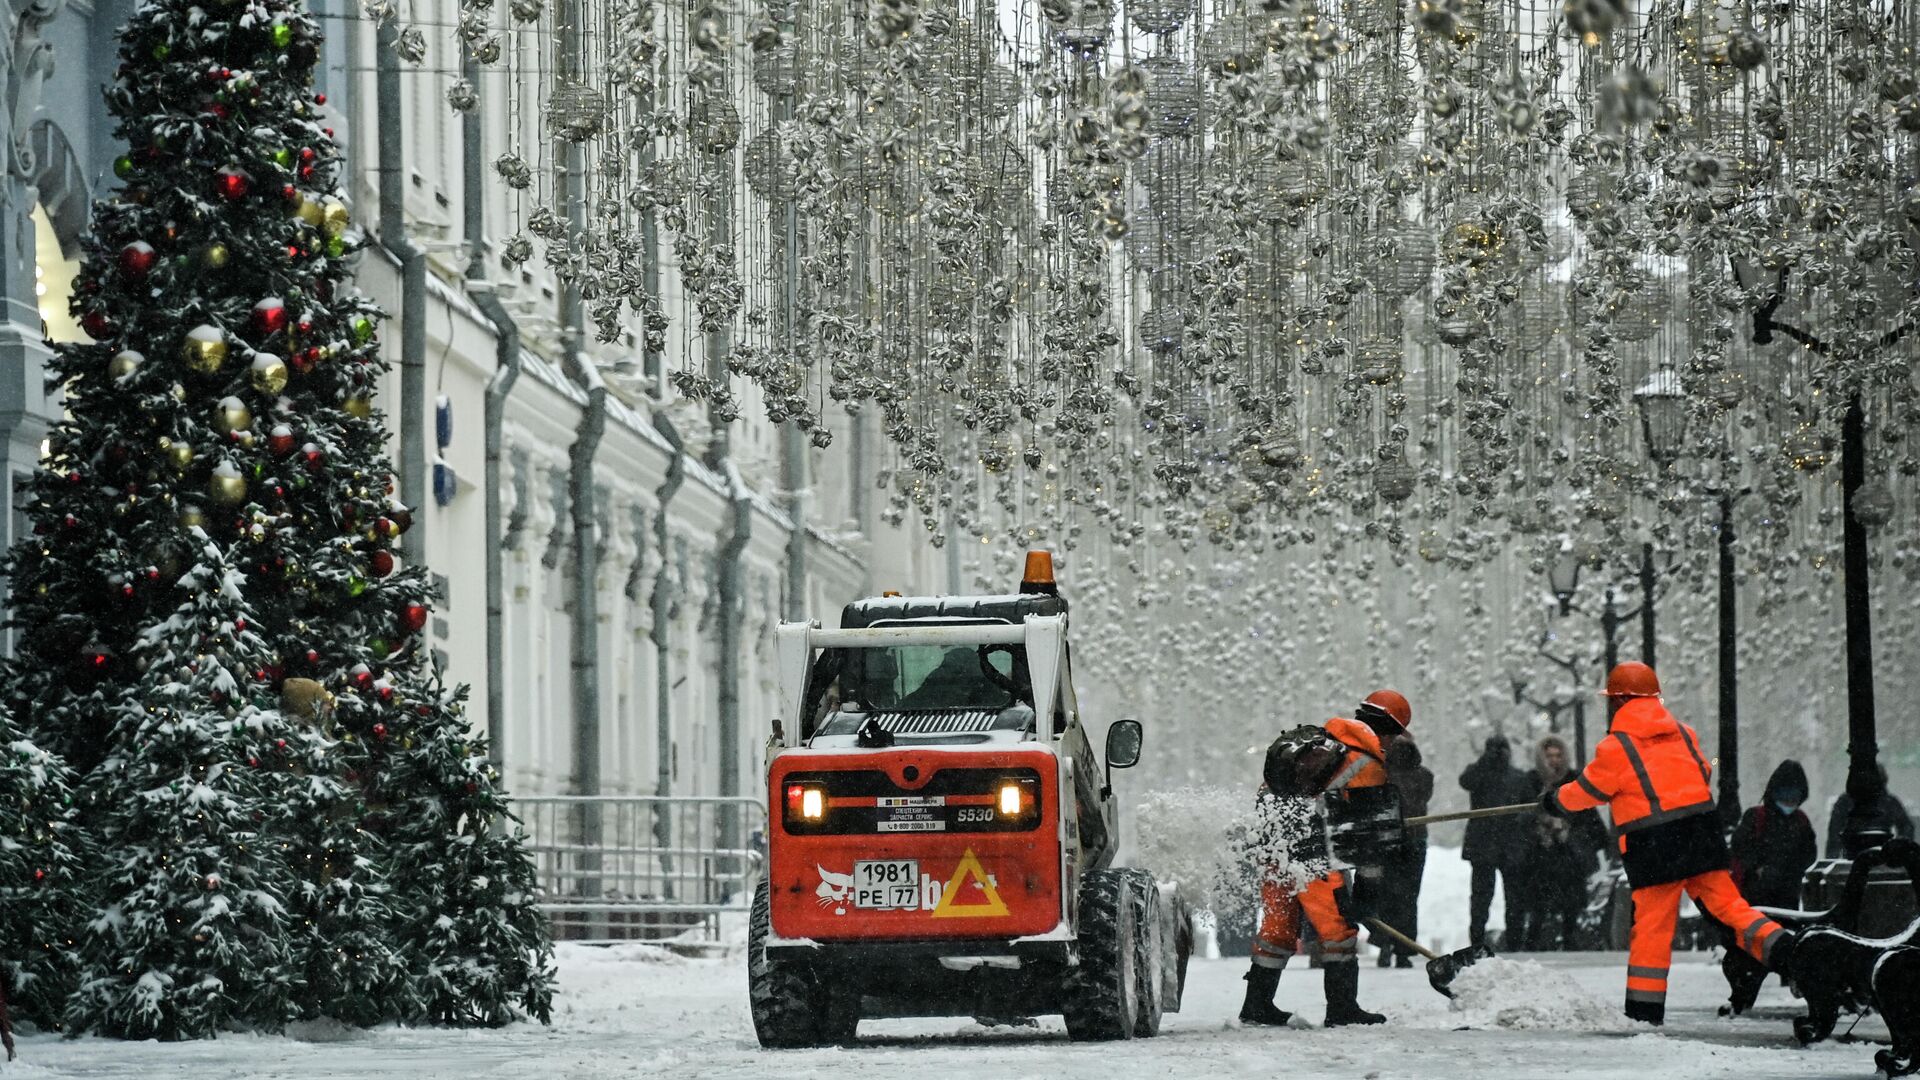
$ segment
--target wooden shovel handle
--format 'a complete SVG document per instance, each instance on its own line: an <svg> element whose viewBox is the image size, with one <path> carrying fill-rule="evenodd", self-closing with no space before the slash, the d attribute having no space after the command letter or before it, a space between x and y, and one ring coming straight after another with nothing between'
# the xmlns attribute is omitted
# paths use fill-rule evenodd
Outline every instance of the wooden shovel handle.
<svg viewBox="0 0 1920 1080"><path fill-rule="evenodd" d="M1415 826L1459 820L1467 820L1514 815L1538 809L1539 804L1534 802L1525 803L1405 818L1403 823L1408 826Z"/></svg>
<svg viewBox="0 0 1920 1080"><path fill-rule="evenodd" d="M1438 959L1438 955L1398 930L1370 916L1362 920L1370 929L1386 935L1402 945L1420 954L1424 959L1431 960Z"/></svg>

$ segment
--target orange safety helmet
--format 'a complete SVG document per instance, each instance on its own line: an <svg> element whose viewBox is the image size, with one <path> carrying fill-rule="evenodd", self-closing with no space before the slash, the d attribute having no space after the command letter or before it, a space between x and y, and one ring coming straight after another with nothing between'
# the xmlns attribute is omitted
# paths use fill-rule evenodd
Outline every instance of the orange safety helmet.
<svg viewBox="0 0 1920 1080"><path fill-rule="evenodd" d="M1610 673L1603 694L1608 697L1622 698L1661 697L1661 688L1657 675L1651 667L1639 661L1626 661L1615 666Z"/></svg>
<svg viewBox="0 0 1920 1080"><path fill-rule="evenodd" d="M1406 697L1398 692L1390 689L1382 689L1371 694L1362 702L1362 712L1370 707L1390 717L1403 729L1410 727L1412 712L1410 703Z"/></svg>

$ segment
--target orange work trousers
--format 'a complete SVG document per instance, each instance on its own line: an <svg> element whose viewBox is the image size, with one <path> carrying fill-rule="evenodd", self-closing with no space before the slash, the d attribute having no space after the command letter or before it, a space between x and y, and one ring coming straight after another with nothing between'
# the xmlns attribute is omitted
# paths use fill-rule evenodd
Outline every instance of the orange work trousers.
<svg viewBox="0 0 1920 1080"><path fill-rule="evenodd" d="M1672 950L1682 893L1690 896L1712 917L1734 930L1737 946L1765 965L1783 928L1746 902L1726 870L1714 870L1677 881L1633 890L1634 907L1626 988L1626 1001L1665 1005Z"/></svg>
<svg viewBox="0 0 1920 1080"><path fill-rule="evenodd" d="M1315 880L1297 892L1270 877L1261 884L1262 911L1257 933L1251 947L1253 964L1261 967L1282 968L1298 948L1302 916L1310 923L1321 942L1325 962L1353 961L1357 956L1358 930L1339 909L1336 894L1344 884L1344 874L1337 871L1324 878Z"/></svg>

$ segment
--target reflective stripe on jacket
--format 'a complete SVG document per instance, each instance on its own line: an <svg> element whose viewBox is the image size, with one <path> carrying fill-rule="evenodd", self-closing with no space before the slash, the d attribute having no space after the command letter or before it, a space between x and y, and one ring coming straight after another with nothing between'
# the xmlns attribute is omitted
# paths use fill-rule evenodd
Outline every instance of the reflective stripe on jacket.
<svg viewBox="0 0 1920 1080"><path fill-rule="evenodd" d="M1610 809L1615 833L1624 841L1629 834L1680 819L1712 812L1715 808L1711 787L1711 771L1692 728L1678 721L1657 698L1634 698L1622 706L1612 721L1611 734L1597 745L1592 760L1556 791L1556 799L1564 809L1575 812L1605 805Z"/></svg>
<svg viewBox="0 0 1920 1080"><path fill-rule="evenodd" d="M1376 732L1363 722L1346 718L1332 718L1322 726L1332 737L1349 748L1345 761L1328 786L1327 791L1380 786L1388 782L1383 750Z"/></svg>

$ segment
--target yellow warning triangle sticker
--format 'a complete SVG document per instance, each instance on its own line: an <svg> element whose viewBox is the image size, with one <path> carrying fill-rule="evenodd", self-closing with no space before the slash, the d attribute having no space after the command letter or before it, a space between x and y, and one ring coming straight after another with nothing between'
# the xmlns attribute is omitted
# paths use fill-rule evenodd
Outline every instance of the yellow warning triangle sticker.
<svg viewBox="0 0 1920 1080"><path fill-rule="evenodd" d="M999 895L993 881L986 873L974 852L969 848L965 852L952 877L943 888L940 901L930 917L937 918L1005 916L1010 912ZM985 902L962 905L954 902L970 877L985 893Z"/></svg>

